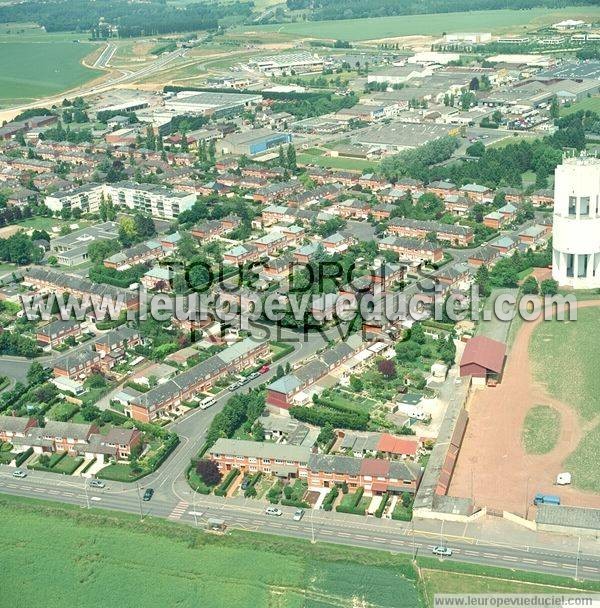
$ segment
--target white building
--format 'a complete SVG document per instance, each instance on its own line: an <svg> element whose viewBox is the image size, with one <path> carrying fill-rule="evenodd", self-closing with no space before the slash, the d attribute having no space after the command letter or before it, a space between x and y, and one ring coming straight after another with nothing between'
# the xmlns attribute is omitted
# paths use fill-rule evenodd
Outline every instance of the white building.
<svg viewBox="0 0 600 608"><path fill-rule="evenodd" d="M584 289L600 287L600 158L581 156L566 159L555 170L555 195L553 229L553 278L561 285Z"/></svg>
<svg viewBox="0 0 600 608"><path fill-rule="evenodd" d="M444 42L449 43L467 42L468 43L483 43L491 41L492 37L490 32L462 32L460 33L449 33L444 36Z"/></svg>
<svg viewBox="0 0 600 608"><path fill-rule="evenodd" d="M103 194L106 201L111 200L114 205L123 207L148 214L154 217L165 219L174 219L183 211L190 209L196 201L196 194L168 189L160 185L148 184L139 184L132 182L118 182L109 184L100 184L94 183L73 189L57 192L46 197L45 204L54 212L59 212L64 208L79 208L84 212L98 213Z"/></svg>
<svg viewBox="0 0 600 608"><path fill-rule="evenodd" d="M324 60L320 57L307 52L295 52L263 57L250 60L249 67L257 70L265 75L278 76L294 72L298 74L311 72L322 71L325 65Z"/></svg>

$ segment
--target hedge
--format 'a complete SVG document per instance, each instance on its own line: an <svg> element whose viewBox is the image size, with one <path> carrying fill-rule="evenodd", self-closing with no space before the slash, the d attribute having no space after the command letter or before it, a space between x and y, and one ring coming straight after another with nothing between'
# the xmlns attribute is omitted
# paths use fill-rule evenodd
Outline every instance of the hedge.
<svg viewBox="0 0 600 608"><path fill-rule="evenodd" d="M322 506L323 510L327 511L331 511L333 503L339 494L339 490L338 486L334 486L327 495L323 501Z"/></svg>
<svg viewBox="0 0 600 608"><path fill-rule="evenodd" d="M363 515L365 514L365 509L358 506L361 500L364 493L364 488L359 487L356 492L352 496L352 500L347 502L349 504L341 504L336 507L337 512L352 514Z"/></svg>
<svg viewBox="0 0 600 608"><path fill-rule="evenodd" d="M281 505L288 506L290 506L300 508L309 508L310 506L306 501L290 499L283 498L282 500L281 498Z"/></svg>
<svg viewBox="0 0 600 608"><path fill-rule="evenodd" d="M32 447L31 447L26 450L26 451L19 454L15 457L15 463L17 467L21 466L33 453L34 451Z"/></svg>
<svg viewBox="0 0 600 608"><path fill-rule="evenodd" d="M272 345L282 349L281 351L272 356L271 361L273 363L288 355L288 354L294 350L293 346L287 343L277 342L271 342Z"/></svg>
<svg viewBox="0 0 600 608"><path fill-rule="evenodd" d="M252 497L256 495L255 485L263 474L260 472L256 472L250 479L247 487L244 492L244 497Z"/></svg>
<svg viewBox="0 0 600 608"><path fill-rule="evenodd" d="M88 461L88 462L84 468L82 469L81 474L87 472L96 461L97 460L95 457Z"/></svg>
<svg viewBox="0 0 600 608"><path fill-rule="evenodd" d="M235 479L240 473L239 469L233 468L221 483L220 485L215 488L214 493L217 496L225 496L229 488Z"/></svg>
<svg viewBox="0 0 600 608"><path fill-rule="evenodd" d="M382 517L383 513L388 502L390 497L390 496L387 492L383 494L381 503L375 512L375 517L380 518Z"/></svg>

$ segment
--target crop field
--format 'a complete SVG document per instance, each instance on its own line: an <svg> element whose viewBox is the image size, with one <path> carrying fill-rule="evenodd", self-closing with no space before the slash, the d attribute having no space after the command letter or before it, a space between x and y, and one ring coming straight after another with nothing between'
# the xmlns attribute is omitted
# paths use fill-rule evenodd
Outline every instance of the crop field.
<svg viewBox="0 0 600 608"><path fill-rule="evenodd" d="M0 502L0 531L5 549L0 578L3 606L24 606L23 598L27 598L27 605L62 606L67 602L88 606L164 606L195 607L200 604L214 608L246 608L250 605L289 608L324 608L334 606L368 605L373 608L393 608L401 594L404 608L417 608L420 604L415 581L403 575L403 570L412 573L408 558L391 558L387 555L376 556L373 563L360 560L360 552L356 550L282 540L283 547L278 547L279 540L271 537L228 536L219 538L186 527L151 521L146 527L135 522L135 518L82 512L79 508L68 510L52 507L43 510L20 508L18 501L1 497Z"/></svg>
<svg viewBox="0 0 600 608"><path fill-rule="evenodd" d="M18 103L25 103L38 98L55 94L82 84L103 73L86 67L80 62L84 57L94 51L95 47L90 44L62 41L18 42L14 41L4 42L4 36L0 35L0 105L6 106Z"/></svg>
<svg viewBox="0 0 600 608"><path fill-rule="evenodd" d="M455 13L414 15L332 21L308 21L292 23L257 26L253 29L258 32L263 31L275 31L279 33L290 34L314 38L342 39L350 41L364 40L416 35L440 35L444 32L489 31L500 33L513 30L518 26L535 27L566 18L574 19L585 16L589 20L597 20L600 15L600 7L577 7L549 10L545 8L539 8L527 10L509 10L479 11Z"/></svg>
<svg viewBox="0 0 600 608"><path fill-rule="evenodd" d="M549 406L537 405L530 409L525 418L522 438L525 450L528 454L544 454L550 452L555 446L559 436L560 428L560 412Z"/></svg>

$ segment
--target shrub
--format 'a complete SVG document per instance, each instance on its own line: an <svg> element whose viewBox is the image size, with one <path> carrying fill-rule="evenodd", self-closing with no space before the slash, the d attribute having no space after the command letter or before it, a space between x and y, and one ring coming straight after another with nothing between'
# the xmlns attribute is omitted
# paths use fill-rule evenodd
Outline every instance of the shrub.
<svg viewBox="0 0 600 608"><path fill-rule="evenodd" d="M322 506L323 510L327 511L331 511L334 502L338 496L340 491L338 487L334 486L327 495L323 501Z"/></svg>
<svg viewBox="0 0 600 608"><path fill-rule="evenodd" d="M386 507L390 497L388 493L386 493L382 496L382 500L380 504L375 513L375 517L380 518L381 518Z"/></svg>
<svg viewBox="0 0 600 608"><path fill-rule="evenodd" d="M221 482L221 475L216 462L206 459L201 459L196 465L196 471L201 480L208 486L215 486Z"/></svg>
<svg viewBox="0 0 600 608"><path fill-rule="evenodd" d="M21 466L33 453L33 448L31 447L26 450L26 451L19 454L15 457L15 463L17 467Z"/></svg>

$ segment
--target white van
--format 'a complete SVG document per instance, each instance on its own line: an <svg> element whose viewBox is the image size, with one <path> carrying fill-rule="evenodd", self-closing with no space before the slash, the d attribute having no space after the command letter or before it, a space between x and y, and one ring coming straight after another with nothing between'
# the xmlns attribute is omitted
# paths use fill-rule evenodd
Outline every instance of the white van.
<svg viewBox="0 0 600 608"><path fill-rule="evenodd" d="M216 401L214 397L209 396L202 400L199 405L200 409L207 409L216 403Z"/></svg>

